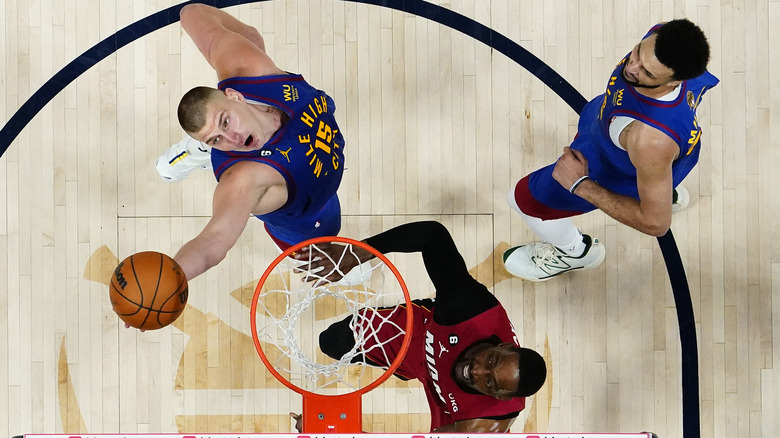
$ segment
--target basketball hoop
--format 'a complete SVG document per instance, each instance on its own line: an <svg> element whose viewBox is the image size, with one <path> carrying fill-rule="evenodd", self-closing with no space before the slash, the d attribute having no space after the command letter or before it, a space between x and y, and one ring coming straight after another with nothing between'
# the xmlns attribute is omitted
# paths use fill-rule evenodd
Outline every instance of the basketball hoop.
<svg viewBox="0 0 780 438"><path fill-rule="evenodd" d="M330 236L311 239L289 248L275 259L260 278L251 303L250 321L254 343L259 356L272 375L290 389L303 397L302 433L362 433L362 395L372 390L389 378L400 365L411 343L412 315L411 299L402 277L393 264L381 253L363 242L347 238ZM318 343L319 334L331 323L344 319L345 315L353 315L349 326L353 330L355 346L339 360L334 360L319 352ZM365 364L351 362L366 353L386 358L395 355L389 368L377 379L369 375ZM401 327L375 310L404 304L405 326ZM310 272L307 267L317 258L330 260L333 269ZM349 272L342 272L339 265L350 258L360 264ZM342 245L343 249L336 257L321 249L334 243ZM368 250L376 259L360 260L354 248ZM289 257L305 247L311 248L305 260ZM395 350L401 335L402 345L396 351L384 351L391 341ZM335 272L341 279L337 281L328 280ZM379 339L376 335L380 330L387 339Z"/></svg>

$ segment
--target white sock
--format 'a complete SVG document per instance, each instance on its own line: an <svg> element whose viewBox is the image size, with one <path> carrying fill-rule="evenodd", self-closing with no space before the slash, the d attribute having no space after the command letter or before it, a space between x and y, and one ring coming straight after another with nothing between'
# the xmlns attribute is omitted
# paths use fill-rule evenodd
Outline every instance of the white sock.
<svg viewBox="0 0 780 438"><path fill-rule="evenodd" d="M572 222L570 218L566 218L551 220L544 220L525 214L519 207L516 202L514 195L514 190L511 190L508 199L510 207L520 215L528 227L536 233L541 239L550 243L571 256L580 256L584 251L586 246L583 240L582 234Z"/></svg>
<svg viewBox="0 0 780 438"><path fill-rule="evenodd" d="M578 232L579 235L577 236L576 240L566 245L554 245L571 256L577 257L581 256L584 252L586 248L586 244L583 240L582 234Z"/></svg>

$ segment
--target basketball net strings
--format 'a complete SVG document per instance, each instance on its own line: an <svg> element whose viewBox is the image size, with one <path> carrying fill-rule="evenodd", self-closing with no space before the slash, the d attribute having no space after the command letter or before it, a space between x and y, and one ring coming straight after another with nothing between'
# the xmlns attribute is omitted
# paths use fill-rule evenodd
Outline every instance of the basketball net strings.
<svg viewBox="0 0 780 438"><path fill-rule="evenodd" d="M272 351L278 355L273 367L279 372L288 374L285 378L311 392L347 387L355 390L372 382L373 378L362 382L367 367L352 362L357 357L362 362L365 354L384 358L385 364L391 364L394 359L386 349L388 344L404 336L404 329L390 319L405 299L393 273L378 259L360 264L346 274L338 267L346 257L358 258L351 245L346 245L337 260L315 245L311 245L308 260L285 259L274 268L274 274L267 279L266 288L258 297L258 336L266 345L267 357L272 358ZM328 316L328 323L342 320L347 315L351 315L350 327L354 334L355 346L337 361L326 357L327 364L317 361L318 349L316 342L319 332L327 326L322 318L317 318L317 310L346 308L345 312ZM305 267L318 257L327 258L334 266L331 270L307 271ZM342 279L334 282L327 279L335 273ZM394 308L383 313L376 310L387 307ZM268 288L274 284L281 284L281 288ZM308 342L301 342L305 331ZM303 282L306 277L313 281Z"/></svg>

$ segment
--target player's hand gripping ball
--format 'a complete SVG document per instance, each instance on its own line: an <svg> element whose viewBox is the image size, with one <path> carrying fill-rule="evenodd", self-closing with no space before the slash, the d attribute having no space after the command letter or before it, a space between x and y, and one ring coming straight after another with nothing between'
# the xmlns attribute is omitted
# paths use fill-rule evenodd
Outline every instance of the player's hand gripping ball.
<svg viewBox="0 0 780 438"><path fill-rule="evenodd" d="M122 321L133 327L144 330L155 330L171 324L184 310L188 296L188 286L186 277L182 269L174 259L162 253L148 251L134 254L122 261L115 269L110 283L109 296L113 309Z"/></svg>

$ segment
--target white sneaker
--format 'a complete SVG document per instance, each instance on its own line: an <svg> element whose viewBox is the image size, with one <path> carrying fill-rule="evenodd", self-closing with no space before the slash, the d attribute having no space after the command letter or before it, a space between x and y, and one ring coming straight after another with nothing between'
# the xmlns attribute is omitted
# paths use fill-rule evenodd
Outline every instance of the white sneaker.
<svg viewBox="0 0 780 438"><path fill-rule="evenodd" d="M536 282L547 280L562 273L579 269L591 269L600 265L605 257L605 247L596 239L592 239L587 235L583 234L583 240L587 246L580 257L572 257L548 242L536 242L531 244L513 247L503 253L503 261L506 269L510 274L523 279Z"/></svg>
<svg viewBox="0 0 780 438"><path fill-rule="evenodd" d="M680 211L686 208L689 204L690 200L690 196L688 191L681 184L674 189L673 198L672 211L675 212Z"/></svg>
<svg viewBox="0 0 780 438"><path fill-rule="evenodd" d="M156 167L158 172L163 179L167 181L181 181L197 169L211 169L211 162L210 147L186 134L185 137L178 143L174 144L159 157L156 162Z"/></svg>

